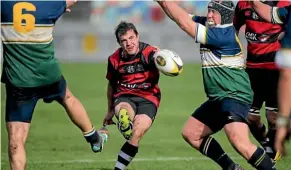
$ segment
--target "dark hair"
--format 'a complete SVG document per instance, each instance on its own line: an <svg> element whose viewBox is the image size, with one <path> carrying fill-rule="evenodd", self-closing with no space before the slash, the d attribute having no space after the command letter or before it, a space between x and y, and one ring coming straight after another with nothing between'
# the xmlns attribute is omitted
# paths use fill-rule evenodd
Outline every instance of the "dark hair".
<svg viewBox="0 0 291 170"><path fill-rule="evenodd" d="M117 42L120 43L120 36L121 36L125 34L126 34L127 31L132 30L133 30L136 35L138 35L137 29L136 28L133 23L130 23L125 21L121 21L115 29L115 34Z"/></svg>

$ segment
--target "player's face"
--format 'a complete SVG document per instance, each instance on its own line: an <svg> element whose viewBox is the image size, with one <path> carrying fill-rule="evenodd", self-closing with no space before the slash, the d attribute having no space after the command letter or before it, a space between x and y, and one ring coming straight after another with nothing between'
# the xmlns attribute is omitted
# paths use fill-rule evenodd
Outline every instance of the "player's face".
<svg viewBox="0 0 291 170"><path fill-rule="evenodd" d="M120 36L120 44L123 49L126 53L130 55L134 55L138 53L139 47L139 35L137 34L135 34L134 30L128 30L125 34Z"/></svg>
<svg viewBox="0 0 291 170"><path fill-rule="evenodd" d="M220 13L212 9L208 9L207 20L207 26L211 27L216 25L221 24L221 15L219 14Z"/></svg>

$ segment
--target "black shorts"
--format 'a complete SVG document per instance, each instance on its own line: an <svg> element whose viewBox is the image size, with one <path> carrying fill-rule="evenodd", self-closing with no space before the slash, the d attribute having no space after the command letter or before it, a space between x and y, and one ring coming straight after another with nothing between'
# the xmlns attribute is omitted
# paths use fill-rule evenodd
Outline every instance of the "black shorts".
<svg viewBox="0 0 291 170"><path fill-rule="evenodd" d="M56 82L49 85L42 86L38 87L30 87L32 88L24 87L16 87L10 84L6 83L6 122L14 122L12 121L25 122L30 123L32 118L35 107L39 99L43 99L44 102L49 103L55 100L61 102L65 95L66 89L66 82L64 78L62 77L61 79Z"/></svg>
<svg viewBox="0 0 291 170"><path fill-rule="evenodd" d="M215 133L221 130L226 124L234 122L241 122L246 123L249 110L251 105L242 102L235 99L229 98L225 98L225 99L214 101L209 100L204 103L197 109L195 111L192 115L193 117L197 119L201 122L206 125L211 129L213 133Z"/></svg>
<svg viewBox="0 0 291 170"><path fill-rule="evenodd" d="M157 113L157 109L156 105L152 102L144 98L138 96L130 95L122 95L118 97L114 100L114 107L118 105L118 104L122 102L126 102L126 103L130 104L133 109L135 113L135 115L144 114L145 114L151 118L154 122L155 117Z"/></svg>
<svg viewBox="0 0 291 170"><path fill-rule="evenodd" d="M254 93L254 98L250 113L251 114L260 114L260 109L261 109L264 102L265 102L265 105L266 109L277 111L278 106L277 101L277 90L280 72L279 74L279 70L271 70L263 69L251 68L247 68L246 71L248 73L250 80L252 89Z"/></svg>

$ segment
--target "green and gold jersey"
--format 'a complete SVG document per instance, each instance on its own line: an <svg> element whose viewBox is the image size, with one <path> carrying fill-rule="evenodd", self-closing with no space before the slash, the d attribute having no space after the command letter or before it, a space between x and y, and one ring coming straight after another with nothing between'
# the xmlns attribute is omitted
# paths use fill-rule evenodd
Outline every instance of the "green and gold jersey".
<svg viewBox="0 0 291 170"><path fill-rule="evenodd" d="M2 82L6 83L10 83L18 87L35 87L50 84L61 78L61 71L58 62L55 57L53 39L53 31L54 25L57 20L66 10L66 1L1 1L1 36L3 48L3 60L4 58L2 76Z"/></svg>
<svg viewBox="0 0 291 170"><path fill-rule="evenodd" d="M195 38L196 42L201 44L200 50L202 63L202 67L203 79L205 91L207 95L210 100L218 100L224 98L233 98L249 104L251 104L253 100L253 91L252 91L248 75L245 71L245 58L243 54L241 45L236 34L235 29L232 24L219 25L219 26L208 28L203 25L206 21L206 18L202 17L195 17L191 18L197 23L197 34Z"/></svg>

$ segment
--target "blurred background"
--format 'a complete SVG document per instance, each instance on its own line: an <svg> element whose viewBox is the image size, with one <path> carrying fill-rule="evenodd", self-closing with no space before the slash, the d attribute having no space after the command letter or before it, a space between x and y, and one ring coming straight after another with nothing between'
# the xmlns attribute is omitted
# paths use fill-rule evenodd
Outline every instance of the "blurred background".
<svg viewBox="0 0 291 170"><path fill-rule="evenodd" d="M74 62L93 62L91 61L101 62L106 61L109 55L115 51L118 46L114 34L114 29L120 21L125 20L135 24L140 34L141 40L142 41L164 48L170 49L176 52L182 57L184 61L191 62L195 62L200 61L199 52L199 45L194 43L193 39L181 30L174 22L169 19L155 2L151 1L80 1L72 8L72 12L64 14L56 25L55 34L55 44L57 56L61 61ZM180 5L189 13L199 15L206 15L208 1L179 1ZM242 37L243 44L245 44L245 39Z"/></svg>

